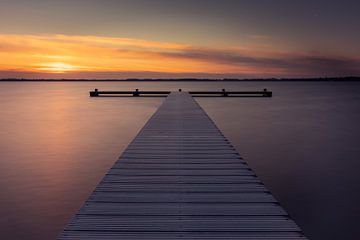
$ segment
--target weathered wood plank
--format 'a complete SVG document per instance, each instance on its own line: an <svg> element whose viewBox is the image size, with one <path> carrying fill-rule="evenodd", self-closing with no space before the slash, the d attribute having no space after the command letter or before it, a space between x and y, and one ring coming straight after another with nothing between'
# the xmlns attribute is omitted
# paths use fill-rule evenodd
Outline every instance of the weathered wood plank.
<svg viewBox="0 0 360 240"><path fill-rule="evenodd" d="M183 231L179 232L163 232L159 231L155 232L127 231L129 232L115 231L70 231L70 230L63 233L61 239L66 240L80 240L84 239L91 240L120 240L164 240L162 239L171 240L176 240L180 239L187 240L227 240L231 239L242 240L294 240L305 239L302 234L296 231L280 232L225 232L187 232Z"/></svg>
<svg viewBox="0 0 360 240"><path fill-rule="evenodd" d="M121 204L115 203L107 203L87 202L78 213L80 215L85 215L118 216L118 215L125 216L204 216L260 216L285 216L286 212L276 203L183 203L131 203L125 203Z"/></svg>
<svg viewBox="0 0 360 240"><path fill-rule="evenodd" d="M271 194L264 194L263 192L243 193L224 193L220 194L216 192L217 193L201 193L197 192L193 193L185 193L179 194L178 192L174 193L165 192L154 194L155 193L137 192L107 192L95 191L91 196L88 201L92 202L127 203L125 202L142 203L177 203L180 201L183 203L275 203L276 201Z"/></svg>
<svg viewBox="0 0 360 240"><path fill-rule="evenodd" d="M104 177L103 182L136 183L147 183L151 184L168 183L179 183L179 181L186 183L205 183L209 184L216 183L260 183L260 181L255 175L249 176L231 176L227 175L213 176L210 178L207 176L171 176L165 175L161 176L134 176L112 175L108 174Z"/></svg>
<svg viewBox="0 0 360 240"><path fill-rule="evenodd" d="M210 217L198 216L186 216L182 217L182 225L178 225L178 216L169 216L156 218L152 216L110 216L112 217L106 216L82 215L77 218L77 221L69 225L69 230L79 230L120 231L185 231L206 232L210 231L215 232L221 232L225 231L232 232L250 232L254 231L258 232L279 231L299 231L299 228L292 221L285 217L280 216L262 217L230 216L221 216L215 219Z"/></svg>

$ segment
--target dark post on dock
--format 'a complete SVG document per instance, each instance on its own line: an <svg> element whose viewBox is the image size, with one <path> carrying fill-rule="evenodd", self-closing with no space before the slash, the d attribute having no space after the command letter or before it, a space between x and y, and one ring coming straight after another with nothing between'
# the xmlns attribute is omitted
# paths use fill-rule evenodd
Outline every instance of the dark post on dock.
<svg viewBox="0 0 360 240"><path fill-rule="evenodd" d="M184 91L170 93L162 104L115 163L58 238L62 240L117 239L129 240L162 239L166 240L185 239L190 240L197 239L276 240L280 239L295 240L306 239L301 230L280 205L246 162L224 136L214 123L189 93Z"/></svg>

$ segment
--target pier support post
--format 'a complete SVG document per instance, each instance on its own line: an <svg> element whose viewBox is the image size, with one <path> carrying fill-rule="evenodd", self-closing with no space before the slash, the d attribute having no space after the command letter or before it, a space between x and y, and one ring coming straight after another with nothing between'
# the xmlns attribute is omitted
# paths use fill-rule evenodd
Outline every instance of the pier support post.
<svg viewBox="0 0 360 240"><path fill-rule="evenodd" d="M224 97L228 97L228 94L225 89L222 89L223 95Z"/></svg>
<svg viewBox="0 0 360 240"><path fill-rule="evenodd" d="M268 92L266 88L265 88L263 92L263 96L266 97L272 97L272 92Z"/></svg>
<svg viewBox="0 0 360 240"><path fill-rule="evenodd" d="M138 90L137 88L133 94L134 97L136 97L140 96L139 92L139 88Z"/></svg>
<svg viewBox="0 0 360 240"><path fill-rule="evenodd" d="M96 89L92 92L90 92L90 96L93 97L98 97L99 96L98 89Z"/></svg>

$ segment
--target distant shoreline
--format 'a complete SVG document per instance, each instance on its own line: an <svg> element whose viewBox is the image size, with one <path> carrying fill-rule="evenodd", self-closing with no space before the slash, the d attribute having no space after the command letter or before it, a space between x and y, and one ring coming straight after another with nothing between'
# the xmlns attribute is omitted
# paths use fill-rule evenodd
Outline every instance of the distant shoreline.
<svg viewBox="0 0 360 240"><path fill-rule="evenodd" d="M226 79L228 78L220 79L204 79L190 78L168 79L11 79L0 79L0 82L314 82L318 81L325 82L349 82L347 81L355 82L360 81L360 77L341 77L337 78L332 78L275 78L253 79Z"/></svg>

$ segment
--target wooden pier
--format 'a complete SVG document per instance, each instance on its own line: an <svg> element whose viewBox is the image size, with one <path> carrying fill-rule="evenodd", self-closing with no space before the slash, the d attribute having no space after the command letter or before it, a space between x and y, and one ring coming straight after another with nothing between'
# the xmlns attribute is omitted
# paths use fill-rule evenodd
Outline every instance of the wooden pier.
<svg viewBox="0 0 360 240"><path fill-rule="evenodd" d="M60 240L80 239L92 240L97 239L101 240L120 239L124 240L165 239L169 240L182 239L206 239L286 240L306 239L297 225L292 220L233 147L188 92L173 92L166 99L162 105L146 124L106 175L82 207L66 227L59 237Z"/></svg>

